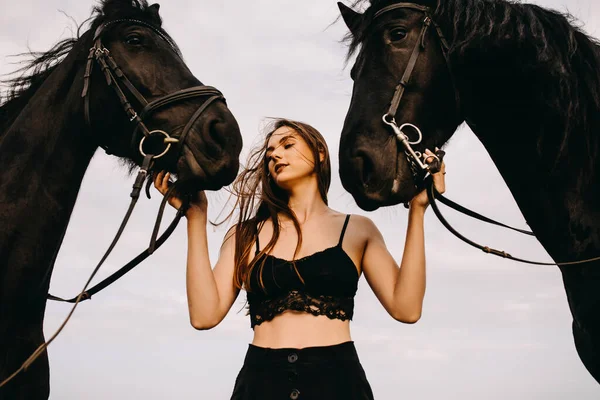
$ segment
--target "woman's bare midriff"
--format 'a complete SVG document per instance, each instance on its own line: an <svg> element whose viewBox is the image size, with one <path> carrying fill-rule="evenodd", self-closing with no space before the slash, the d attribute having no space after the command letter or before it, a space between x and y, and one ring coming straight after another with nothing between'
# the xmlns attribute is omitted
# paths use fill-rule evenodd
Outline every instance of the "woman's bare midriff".
<svg viewBox="0 0 600 400"><path fill-rule="evenodd" d="M259 325L255 326L254 331L253 345L266 348L303 348L307 347L335 345L352 340L350 334L349 320L344 321L337 319L331 319L326 316L315 316L309 313L292 311L286 311L270 321L266 321Z"/></svg>

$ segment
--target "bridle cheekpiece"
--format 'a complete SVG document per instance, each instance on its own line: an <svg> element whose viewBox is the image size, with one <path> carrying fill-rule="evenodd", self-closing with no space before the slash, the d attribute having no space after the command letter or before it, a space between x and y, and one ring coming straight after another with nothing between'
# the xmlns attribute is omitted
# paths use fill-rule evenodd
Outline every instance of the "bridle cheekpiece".
<svg viewBox="0 0 600 400"><path fill-rule="evenodd" d="M433 25L440 40L443 53L447 63L447 55L449 46L438 24L432 19L429 7L412 3L395 3L379 10L373 15L373 20L388 12L398 9L410 9L419 11L424 14L423 24L421 30L414 46L406 68L399 83L397 85L388 110L382 117L382 121L392 129L397 139L400 143L408 160L416 187L420 188L427 173L434 173L438 171L441 166L441 153L435 156L434 162L428 163L421 160L423 156L421 152L414 150L412 146L421 143L423 136L421 131L415 124L409 123L404 123L398 127L395 117L404 93L409 83L418 59L421 53L425 48L425 38L429 27ZM409 128L415 131L419 137L415 140L411 141L409 136L404 132L404 128Z"/></svg>

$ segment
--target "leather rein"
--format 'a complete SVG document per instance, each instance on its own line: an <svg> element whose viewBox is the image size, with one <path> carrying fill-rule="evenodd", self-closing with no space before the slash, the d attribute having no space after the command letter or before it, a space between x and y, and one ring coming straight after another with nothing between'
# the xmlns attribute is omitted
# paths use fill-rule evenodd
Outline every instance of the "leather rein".
<svg viewBox="0 0 600 400"><path fill-rule="evenodd" d="M442 215L435 199L461 213L478 220L535 237L533 232L515 228L486 217L456 203L445 197L436 190L430 175L439 171L445 153L441 150L436 151L433 162L427 163L421 160L424 154L413 149L412 145L419 144L422 140L423 134L416 125L407 122L398 127L395 117L406 87L408 86L419 56L425 48L425 36L429 27L433 25L440 41L442 51L451 77L455 95L457 113L460 113L460 100L450 68L448 57L449 45L439 26L431 17L431 8L413 3L397 3L385 7L375 13L373 20L390 11L397 9L410 9L422 12L425 16L422 27L400 82L396 87L388 110L382 117L383 122L390 127L403 148L411 169L416 189L426 188L430 203L435 214L445 228L462 241L489 254L527 264L561 266L575 265L598 261L600 257L596 257L583 260L552 263L534 261L515 257L504 251L482 245L460 234ZM409 136L403 132L404 128L410 128L418 134L417 140L411 141Z"/></svg>

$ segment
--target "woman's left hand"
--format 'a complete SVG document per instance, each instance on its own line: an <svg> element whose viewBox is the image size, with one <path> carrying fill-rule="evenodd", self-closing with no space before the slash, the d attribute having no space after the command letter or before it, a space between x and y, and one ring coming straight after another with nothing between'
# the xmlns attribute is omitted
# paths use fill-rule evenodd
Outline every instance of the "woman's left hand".
<svg viewBox="0 0 600 400"><path fill-rule="evenodd" d="M441 167L439 171L432 174L433 182L437 191L442 195L445 191L445 164L442 159ZM424 209L429 205L429 201L426 190L423 190L412 199L410 203L410 208L417 207ZM436 155L432 152L426 148L424 155L423 153L424 160L426 163L431 162ZM436 151L438 150L436 147Z"/></svg>

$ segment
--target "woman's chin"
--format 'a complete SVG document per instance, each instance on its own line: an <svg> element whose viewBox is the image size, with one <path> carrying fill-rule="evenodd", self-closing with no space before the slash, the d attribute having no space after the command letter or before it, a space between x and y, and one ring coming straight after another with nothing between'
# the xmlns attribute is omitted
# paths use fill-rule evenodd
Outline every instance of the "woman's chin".
<svg viewBox="0 0 600 400"><path fill-rule="evenodd" d="M289 183L287 179L284 177L278 176L273 179L277 186L283 189L287 189L289 185Z"/></svg>
<svg viewBox="0 0 600 400"><path fill-rule="evenodd" d="M295 183L298 182L300 177L292 175L294 174L286 173L288 171L284 171L274 176L274 180L277 185L283 189L288 189L294 186Z"/></svg>
<svg viewBox="0 0 600 400"><path fill-rule="evenodd" d="M311 186L311 181L315 181L315 185L317 185L316 180L316 174L305 175L289 174L280 174L273 178L276 185L280 188L287 191L291 191L295 188L302 187L306 188Z"/></svg>

